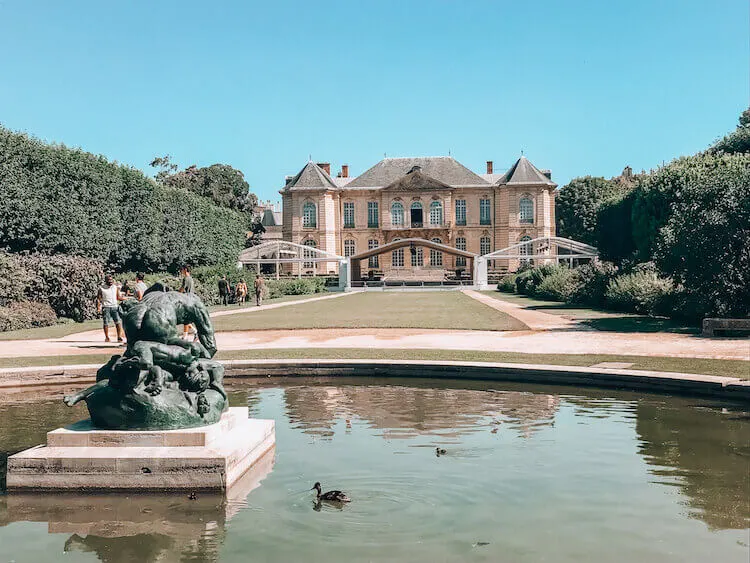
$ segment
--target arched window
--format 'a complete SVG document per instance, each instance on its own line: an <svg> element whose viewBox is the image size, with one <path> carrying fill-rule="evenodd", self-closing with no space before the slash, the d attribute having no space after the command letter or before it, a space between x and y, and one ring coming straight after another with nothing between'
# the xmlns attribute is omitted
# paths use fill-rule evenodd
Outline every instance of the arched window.
<svg viewBox="0 0 750 563"><path fill-rule="evenodd" d="M355 241L352 239L346 239L344 242L344 256L347 257L352 256L356 254L355 249Z"/></svg>
<svg viewBox="0 0 750 563"><path fill-rule="evenodd" d="M527 243L523 244L519 247L519 254L523 256L531 256L533 253L532 243L527 242L532 240L530 236L525 236L518 240L521 243ZM527 263L531 260L528 258L522 258L520 263Z"/></svg>
<svg viewBox="0 0 750 563"><path fill-rule="evenodd" d="M392 251L392 267L404 267L404 247ZM395 242L401 239L394 239L394 243Z"/></svg>
<svg viewBox="0 0 750 563"><path fill-rule="evenodd" d="M430 204L430 225L443 225L443 210L442 203L438 201L432 201Z"/></svg>
<svg viewBox="0 0 750 563"><path fill-rule="evenodd" d="M443 266L443 254L440 250L430 249L430 264L433 266ZM441 238L433 238L431 242L442 244Z"/></svg>
<svg viewBox="0 0 750 563"><path fill-rule="evenodd" d="M410 211L410 219L411 227L416 228L423 226L423 207L420 201L416 201L411 204Z"/></svg>
<svg viewBox="0 0 750 563"><path fill-rule="evenodd" d="M391 222L393 226L404 226L404 208L402 203L397 201L392 203L391 208Z"/></svg>
<svg viewBox="0 0 750 563"><path fill-rule="evenodd" d="M462 237L457 237L455 240L455 245L456 249L466 251L466 238ZM466 266L466 258L462 256L456 256L456 266L462 266L460 267Z"/></svg>
<svg viewBox="0 0 750 563"><path fill-rule="evenodd" d="M480 255L490 254L491 250L491 242L490 237L486 236L480 237Z"/></svg>
<svg viewBox="0 0 750 563"><path fill-rule="evenodd" d="M527 196L523 196L519 201L519 223L525 223L530 224L534 222L534 207L533 200Z"/></svg>
<svg viewBox="0 0 750 563"><path fill-rule="evenodd" d="M306 248L303 253L304 258L308 259L310 258L314 258L317 254L311 249L315 249L317 245L315 240L311 239L308 239L303 242L303 245L310 248L309 250ZM316 263L311 261L303 264L304 268L314 268Z"/></svg>
<svg viewBox="0 0 750 563"><path fill-rule="evenodd" d="M303 206L303 228L316 228L317 224L317 218L316 205L311 202L306 202Z"/></svg>

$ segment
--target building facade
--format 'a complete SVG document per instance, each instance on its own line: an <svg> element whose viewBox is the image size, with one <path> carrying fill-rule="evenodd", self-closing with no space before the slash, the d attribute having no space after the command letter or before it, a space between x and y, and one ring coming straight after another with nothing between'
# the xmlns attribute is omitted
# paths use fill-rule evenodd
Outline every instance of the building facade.
<svg viewBox="0 0 750 563"><path fill-rule="evenodd" d="M336 178L330 174L330 164L308 162L297 175L288 177L282 190L282 235L285 240L346 256L353 256L399 239L423 238L478 255L482 255L539 237L555 236L555 185L549 171L538 170L527 158L521 157L504 174L495 174L490 160L484 174L474 173L451 157L419 157L415 158L385 158L357 177L349 177L348 166L344 165ZM385 279L442 279L466 268L465 258L430 249L401 249L365 260L361 265L362 274L381 276ZM336 273L337 263L303 264L302 273ZM495 267L511 270L518 265L506 262Z"/></svg>

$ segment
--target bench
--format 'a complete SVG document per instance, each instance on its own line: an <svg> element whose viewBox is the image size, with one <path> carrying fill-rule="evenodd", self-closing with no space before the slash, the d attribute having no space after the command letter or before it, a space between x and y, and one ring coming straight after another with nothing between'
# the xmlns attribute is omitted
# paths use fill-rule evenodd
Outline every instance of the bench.
<svg viewBox="0 0 750 563"><path fill-rule="evenodd" d="M705 336L713 337L717 331L723 332L727 331L732 333L737 332L746 332L750 333L750 318L731 319L715 318L704 318L702 325L702 334Z"/></svg>

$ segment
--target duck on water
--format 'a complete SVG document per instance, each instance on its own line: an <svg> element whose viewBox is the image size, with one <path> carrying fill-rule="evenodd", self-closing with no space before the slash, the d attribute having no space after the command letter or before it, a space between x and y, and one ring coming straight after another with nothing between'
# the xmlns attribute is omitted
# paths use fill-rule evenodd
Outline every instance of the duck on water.
<svg viewBox="0 0 750 563"><path fill-rule="evenodd" d="M320 482L316 482L311 490L316 490L317 496L316 495L317 501L325 501L343 503L350 502L351 500L345 493L339 490L333 490L322 493L322 490Z"/></svg>

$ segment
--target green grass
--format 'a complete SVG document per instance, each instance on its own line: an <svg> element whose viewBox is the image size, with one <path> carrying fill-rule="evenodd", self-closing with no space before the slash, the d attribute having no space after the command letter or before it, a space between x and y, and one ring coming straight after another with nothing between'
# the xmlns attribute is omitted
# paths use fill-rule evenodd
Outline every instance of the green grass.
<svg viewBox="0 0 750 563"><path fill-rule="evenodd" d="M81 323L66 321L52 326L4 332L0 332L0 341L17 340L31 340L54 339L92 330L101 329L102 325L102 320L92 320ZM277 298L264 300L263 305L320 297L328 294L315 294L313 295L290 295ZM254 295L251 300L246 303L241 307L237 305L220 306L222 305L208 307L211 312L230 310L255 309ZM114 334L114 328L111 333Z"/></svg>
<svg viewBox="0 0 750 563"><path fill-rule="evenodd" d="M337 299L294 305L277 310L260 311L250 314L241 314L217 318L214 322L216 331L335 328L408 328L474 330L528 330L527 326L516 319L493 309L457 291L442 291L426 292L414 291L410 292L365 292Z"/></svg>
<svg viewBox="0 0 750 563"><path fill-rule="evenodd" d="M666 318L625 313L538 299L522 295L505 293L494 290L480 292L496 299L523 306L528 309L560 316L578 321L597 330L612 332L660 332L699 333L699 328Z"/></svg>
<svg viewBox="0 0 750 563"><path fill-rule="evenodd" d="M533 354L506 352L491 352L460 350L347 349L269 349L220 352L216 357L221 360L286 359L370 359L495 362L579 366L590 366L603 362L625 362L633 364L632 369L714 375L750 379L750 362L738 360L720 360L708 359L611 355ZM102 364L109 359L110 354L59 356L20 358L0 358L0 367L15 367L81 364Z"/></svg>

